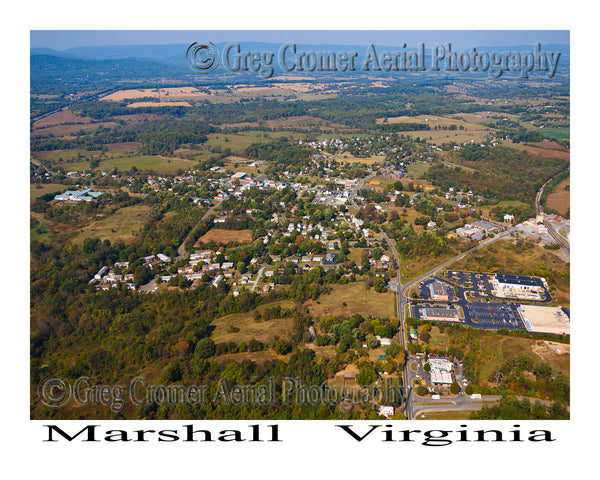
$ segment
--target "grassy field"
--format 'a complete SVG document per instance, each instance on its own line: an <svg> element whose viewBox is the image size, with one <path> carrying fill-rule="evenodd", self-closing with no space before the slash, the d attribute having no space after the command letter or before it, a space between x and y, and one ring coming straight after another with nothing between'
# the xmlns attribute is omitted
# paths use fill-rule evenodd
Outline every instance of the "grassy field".
<svg viewBox="0 0 600 480"><path fill-rule="evenodd" d="M393 292L381 293L377 293L373 289L367 290L364 282L355 282L344 285L332 285L332 293L319 297L318 303L312 300L305 302L305 306L309 309L311 315L318 318L324 316L330 315L343 316L351 316L357 313L382 318L391 318L396 316L395 307L395 300Z"/></svg>
<svg viewBox="0 0 600 480"><path fill-rule="evenodd" d="M467 119L466 115L459 114L452 117L446 117L438 115L425 115L392 117L387 119L387 124L404 123L412 123L425 124L430 126L432 130L403 132L405 134L413 138L417 137L428 140L436 144L441 144L451 142L461 143L468 142L472 140L481 141L487 137L489 128L474 120L483 121L472 116ZM458 129L454 130L448 130L452 124ZM384 118L376 120L380 124L384 123ZM436 126L439 130L434 130Z"/></svg>
<svg viewBox="0 0 600 480"><path fill-rule="evenodd" d="M241 154L247 147L253 143L260 142L267 142L271 140L265 137L257 132L255 135L249 134L211 134L207 135L208 141L203 146L204 149L210 149L214 147L229 148L235 153Z"/></svg>
<svg viewBox="0 0 600 480"><path fill-rule="evenodd" d="M211 335L215 343L235 342L236 343L249 341L255 339L268 344L272 342L276 336L284 339L289 337L294 322L293 318L272 319L267 321L255 321L252 311L247 313L231 314L215 319L212 323L215 327L215 331ZM284 300L261 306L257 309L259 312L268 307L271 308L279 305L283 308L288 309L293 307L293 302L289 300ZM230 327L235 327L239 329L237 332L229 331Z"/></svg>
<svg viewBox="0 0 600 480"><path fill-rule="evenodd" d="M535 362L543 361L549 364L553 370L561 372L566 375L570 375L570 350L569 345L552 342L553 346L560 346L561 354L542 344L545 342L531 338L523 338L499 335L492 332L478 331L476 335L469 335L452 333L452 338L446 333L434 333L434 326L431 333L432 337L429 344L437 343L443 345L458 343L460 347L475 353L477 357L477 368L480 378L484 380L507 360L522 354L530 358Z"/></svg>
<svg viewBox="0 0 600 480"><path fill-rule="evenodd" d="M560 140L570 140L570 127L559 127L557 128L547 128L540 130L544 137L551 139Z"/></svg>
<svg viewBox="0 0 600 480"><path fill-rule="evenodd" d="M97 220L83 228L73 239L73 243L82 244L86 238L95 237L102 240L107 239L113 242L117 240L129 241L133 239L141 227L145 224L149 217L151 212L151 207L143 205L135 205L120 209L110 216Z"/></svg>
<svg viewBox="0 0 600 480"><path fill-rule="evenodd" d="M252 230L231 230L214 228L198 239L195 245L196 246L213 241L217 243L227 244L230 242L234 242L247 243L252 241Z"/></svg>
<svg viewBox="0 0 600 480"><path fill-rule="evenodd" d="M386 158L383 156L374 156L363 158L355 156L349 153L338 154L334 155L334 159L338 162L343 163L363 163L367 165L373 165L378 163L382 163Z"/></svg>
<svg viewBox="0 0 600 480"><path fill-rule="evenodd" d="M429 169L431 165L430 163L422 161L418 161L407 166L407 171L408 177L407 181L422 179L424 175Z"/></svg>
<svg viewBox="0 0 600 480"><path fill-rule="evenodd" d="M36 198L49 193L54 193L66 190L76 188L72 185L54 184L39 184L40 189L35 185L30 185L30 201L34 202Z"/></svg>

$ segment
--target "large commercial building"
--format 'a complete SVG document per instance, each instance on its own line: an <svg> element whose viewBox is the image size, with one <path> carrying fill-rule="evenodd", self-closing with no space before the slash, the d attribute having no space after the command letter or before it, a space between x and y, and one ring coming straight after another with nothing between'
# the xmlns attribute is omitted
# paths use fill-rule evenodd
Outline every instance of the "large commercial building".
<svg viewBox="0 0 600 480"><path fill-rule="evenodd" d="M492 280L493 295L503 298L515 298L531 300L541 300L546 291L546 283L544 278L522 276L501 274L495 274Z"/></svg>
<svg viewBox="0 0 600 480"><path fill-rule="evenodd" d="M459 315L458 311L454 308L436 308L426 307L421 310L421 318L425 320L432 321L440 321L459 322Z"/></svg>
<svg viewBox="0 0 600 480"><path fill-rule="evenodd" d="M566 312L560 308L556 307L525 305L520 305L517 310L520 317L528 331L536 333L565 334L570 335L570 319Z"/></svg>
<svg viewBox="0 0 600 480"><path fill-rule="evenodd" d="M86 189L78 191L67 191L61 194L55 195L55 200L66 201L74 201L78 202L81 201L85 201L89 202L96 199L104 193L94 191L90 188L86 188Z"/></svg>
<svg viewBox="0 0 600 480"><path fill-rule="evenodd" d="M431 298L435 300L443 300L447 301L449 299L448 290L446 285L437 281L432 282L428 285L431 297Z"/></svg>

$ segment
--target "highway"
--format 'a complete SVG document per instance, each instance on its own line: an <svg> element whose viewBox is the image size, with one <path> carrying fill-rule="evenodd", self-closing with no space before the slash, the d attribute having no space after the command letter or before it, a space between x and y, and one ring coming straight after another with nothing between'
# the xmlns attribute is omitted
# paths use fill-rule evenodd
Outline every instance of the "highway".
<svg viewBox="0 0 600 480"><path fill-rule="evenodd" d="M396 304L399 322L398 326L400 343L406 353L408 342L406 328L406 316L405 307L408 302L406 297L406 293L412 286L421 282L430 276L445 268L473 252L510 235L516 230L512 227L500 234L496 235L481 242L476 246L450 259L404 284L401 283L400 268L400 259L394 242L382 231L381 236L388 244L394 256L395 260L397 277ZM407 397L404 410L407 420L415 419L417 413L423 409L415 409L415 401L411 386L414 375L410 376L409 364L412 359L407 353L406 359L402 373L402 378ZM469 409L473 408L468 398ZM420 403L424 399L419 399Z"/></svg>
<svg viewBox="0 0 600 480"><path fill-rule="evenodd" d="M400 343L406 352L408 341L406 330L406 306L409 302L406 297L406 293L410 288L467 256L473 252L501 239L510 236L516 231L515 227L510 227L505 231L484 240L474 247L452 258L405 283L401 283L400 266L400 259L394 242L382 231L381 236L389 246L395 259L397 278L396 301L399 323L398 327ZM415 419L416 415L426 410L438 410L469 409L482 408L476 403L472 402L470 398L463 394L459 394L452 405L447 405L442 408L437 407L435 403L440 401L418 398L418 405L411 388L412 381L416 374L410 375L409 364L413 360L407 353L406 359L402 373L403 384L406 389L406 400L404 412L408 420ZM547 227L550 235L569 253L569 243L557 233L549 222L544 219L544 223ZM541 198L545 187L552 179L545 182L537 193L535 202L538 215L543 215L543 210L541 204ZM376 175L372 174L357 184L350 197L353 207L359 208L354 201L354 197L364 182ZM494 401L498 399L494 397L485 400Z"/></svg>

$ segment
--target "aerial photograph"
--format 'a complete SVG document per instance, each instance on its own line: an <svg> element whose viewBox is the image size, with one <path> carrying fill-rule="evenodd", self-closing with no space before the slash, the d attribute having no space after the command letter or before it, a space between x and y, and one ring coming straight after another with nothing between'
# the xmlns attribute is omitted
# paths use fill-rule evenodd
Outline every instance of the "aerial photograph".
<svg viewBox="0 0 600 480"><path fill-rule="evenodd" d="M571 379L570 322L570 32L566 30L352 31L348 30L66 31L30 30L29 305L30 419L35 420L408 420L426 425L445 420L570 420Z"/></svg>

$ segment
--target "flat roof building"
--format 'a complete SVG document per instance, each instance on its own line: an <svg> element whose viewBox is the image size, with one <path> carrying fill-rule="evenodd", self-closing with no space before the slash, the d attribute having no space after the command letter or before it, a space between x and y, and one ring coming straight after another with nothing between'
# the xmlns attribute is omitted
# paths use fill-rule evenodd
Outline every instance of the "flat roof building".
<svg viewBox="0 0 600 480"><path fill-rule="evenodd" d="M563 309L556 307L528 305L519 305L517 311L528 331L538 333L563 334L570 335L570 319L568 315Z"/></svg>
<svg viewBox="0 0 600 480"><path fill-rule="evenodd" d="M542 300L542 297L545 293L546 283L544 278L522 276L502 274L495 274L492 280L493 294L498 297L505 298L517 298L531 300Z"/></svg>
<svg viewBox="0 0 600 480"><path fill-rule="evenodd" d="M458 311L454 308L436 308L426 307L421 310L421 318L425 320L434 321L444 321L459 322L459 315Z"/></svg>
<svg viewBox="0 0 600 480"><path fill-rule="evenodd" d="M435 281L431 283L430 282L429 287L430 293L432 298L436 300L448 300L449 298L447 287L446 285L437 281Z"/></svg>

